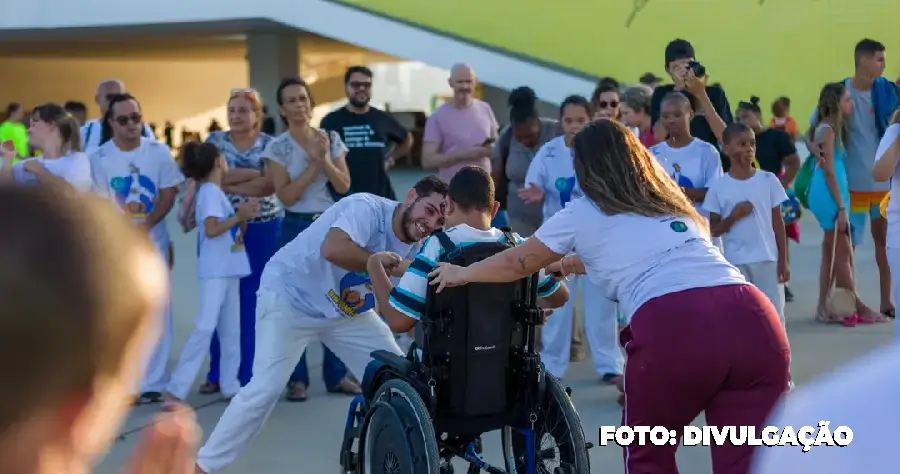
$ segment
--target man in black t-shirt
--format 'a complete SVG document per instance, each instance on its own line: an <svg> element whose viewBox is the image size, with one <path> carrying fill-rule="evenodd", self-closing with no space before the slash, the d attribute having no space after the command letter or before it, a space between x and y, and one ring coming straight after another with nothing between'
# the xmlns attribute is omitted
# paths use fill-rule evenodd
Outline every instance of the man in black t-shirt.
<svg viewBox="0 0 900 474"><path fill-rule="evenodd" d="M402 157L409 153L412 143L412 136L395 118L381 110L370 106L373 72L365 66L351 66L345 73L345 90L349 103L344 107L328 114L321 122L320 128L338 133L349 150L346 157L351 182L350 193L366 192L390 199L397 199L387 172L397 158Z"/></svg>
<svg viewBox="0 0 900 474"><path fill-rule="evenodd" d="M727 124L733 123L733 116L724 89L719 85L706 85L706 77L697 77L690 67L690 63L696 60L693 46L687 40L677 39L668 44L665 51L665 66L674 84L662 85L655 88L651 101L651 121L653 125L654 137L658 142L667 139L667 134L658 121L660 117L660 108L663 97L672 91L680 91L688 97L694 110L695 115L691 122L691 135L705 141L719 148L719 137ZM727 158L723 156L723 166L727 172L729 166Z"/></svg>

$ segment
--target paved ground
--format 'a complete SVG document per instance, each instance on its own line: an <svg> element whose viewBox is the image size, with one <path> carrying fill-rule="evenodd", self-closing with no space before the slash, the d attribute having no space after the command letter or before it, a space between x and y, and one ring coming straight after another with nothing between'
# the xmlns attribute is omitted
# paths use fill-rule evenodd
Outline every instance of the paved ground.
<svg viewBox="0 0 900 474"><path fill-rule="evenodd" d="M222 473L296 474L323 474L339 472L338 454L349 398L325 393L320 379L314 379L309 401L301 404L279 403L261 434L239 460ZM792 288L798 299L787 307L787 326L793 350L793 377L800 386L848 359L862 354L892 340L892 324L853 328L827 327L812 322L816 293L821 233L810 215L802 220L802 244L791 246L792 262ZM597 442L599 425L618 425L621 411L615 402L616 389L600 386L589 361L571 366L565 382L574 389L573 398L582 418L588 439ZM176 242L177 262L174 275L175 347L180 348L190 331L197 303L194 267L194 235L183 235L171 225ZM157 407L140 407L133 412L123 430L124 437L117 442L98 470L99 474L113 474L119 472L144 427L156 412ZM862 296L872 305L878 306L877 275L870 240L860 247L857 259L859 271L858 280ZM598 447L590 451L593 472L607 474L623 473L620 448ZM683 472L694 474L710 473L708 449L704 448L683 448L679 453L679 464ZM208 436L226 405L196 394L190 399ZM486 455L488 462L499 462L499 435L487 435L486 440ZM419 173L397 172L394 179L398 192L407 190ZM310 350L311 373L319 372L321 348L317 345Z"/></svg>

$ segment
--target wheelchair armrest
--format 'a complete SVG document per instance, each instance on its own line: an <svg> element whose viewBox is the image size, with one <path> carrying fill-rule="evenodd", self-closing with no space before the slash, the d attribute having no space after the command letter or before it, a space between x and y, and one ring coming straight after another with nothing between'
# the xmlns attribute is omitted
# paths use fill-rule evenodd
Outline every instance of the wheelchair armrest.
<svg viewBox="0 0 900 474"><path fill-rule="evenodd" d="M411 373L415 367L415 363L405 357L386 350L379 350L371 352L372 359L379 362L392 369L399 375L405 376Z"/></svg>

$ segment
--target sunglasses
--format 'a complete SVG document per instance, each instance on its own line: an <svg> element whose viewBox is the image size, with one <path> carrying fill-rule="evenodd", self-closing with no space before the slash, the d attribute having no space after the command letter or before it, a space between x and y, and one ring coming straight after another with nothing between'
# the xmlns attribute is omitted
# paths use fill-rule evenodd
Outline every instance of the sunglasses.
<svg viewBox="0 0 900 474"><path fill-rule="evenodd" d="M139 113L131 113L133 114L118 116L113 119L121 126L127 126L129 123L140 124L142 123L142 115Z"/></svg>
<svg viewBox="0 0 900 474"><path fill-rule="evenodd" d="M616 108L619 106L620 102L616 101L598 101L596 104L598 108L604 109L607 108Z"/></svg>
<svg viewBox="0 0 900 474"><path fill-rule="evenodd" d="M370 89L372 86L372 82L351 81L349 84L351 88L356 89Z"/></svg>

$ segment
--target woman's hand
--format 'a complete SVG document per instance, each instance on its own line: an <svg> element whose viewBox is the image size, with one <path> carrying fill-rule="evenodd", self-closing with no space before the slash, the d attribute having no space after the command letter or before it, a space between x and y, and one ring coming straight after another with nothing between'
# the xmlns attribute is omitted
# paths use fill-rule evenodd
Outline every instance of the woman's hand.
<svg viewBox="0 0 900 474"><path fill-rule="evenodd" d="M437 267L428 275L431 280L429 284L433 286L438 286L436 292L439 293L445 288L460 286L467 284L466 273L466 268L450 264L445 262L437 263Z"/></svg>
<svg viewBox="0 0 900 474"><path fill-rule="evenodd" d="M39 175L43 172L47 171L45 167L40 163L36 160L25 161L24 170L30 173L35 175Z"/></svg>
<svg viewBox="0 0 900 474"><path fill-rule="evenodd" d="M527 187L520 188L517 193L518 197L526 204L532 204L541 203L544 198L544 192L536 183L529 183Z"/></svg>
<svg viewBox="0 0 900 474"><path fill-rule="evenodd" d="M846 209L842 208L838 211L836 222L836 231L843 233L847 231L849 224L849 218Z"/></svg>
<svg viewBox="0 0 900 474"><path fill-rule="evenodd" d="M13 161L17 158L17 154L14 143L10 140L8 140L3 142L0 146L2 150L3 163L4 167L8 167L12 165Z"/></svg>
<svg viewBox="0 0 900 474"><path fill-rule="evenodd" d="M316 134L313 143L310 157L313 161L321 163L326 160L330 152L330 139L327 132L320 130L315 130Z"/></svg>

